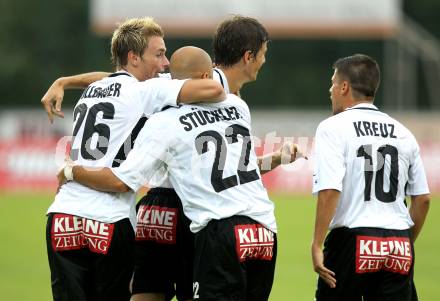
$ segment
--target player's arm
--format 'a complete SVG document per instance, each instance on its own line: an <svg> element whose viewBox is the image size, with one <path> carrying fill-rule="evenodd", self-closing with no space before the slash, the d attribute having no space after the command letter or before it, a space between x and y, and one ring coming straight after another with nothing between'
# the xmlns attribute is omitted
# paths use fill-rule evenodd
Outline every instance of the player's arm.
<svg viewBox="0 0 440 301"><path fill-rule="evenodd" d="M114 174L110 168L96 168L98 169L85 168L82 166L73 166L72 171L72 180L95 190L106 192L128 192L131 188L128 186L117 177Z"/></svg>
<svg viewBox="0 0 440 301"><path fill-rule="evenodd" d="M414 242L420 233L426 218L430 205L430 198L429 194L411 196L411 203L409 211L412 219L414 223L412 230L412 236Z"/></svg>
<svg viewBox="0 0 440 301"><path fill-rule="evenodd" d="M66 180L71 181L73 180L92 189L105 192L126 192L130 190L136 191L145 184L149 182L154 175L155 171L162 166L166 160L168 146L172 138L167 127L163 127L164 121L156 116L152 116L146 123L139 133L133 148L128 154L126 159L119 167L113 168L94 168L79 166L74 166L72 161L67 160L66 165L58 175L59 185L62 185Z"/></svg>
<svg viewBox="0 0 440 301"><path fill-rule="evenodd" d="M291 142L285 142L281 148L276 151L272 153L260 156L257 158L258 162L258 166L261 174L265 174L265 173L270 171L282 164L288 164L294 162L297 158L302 158L309 159L304 154L304 153L300 151L297 145Z"/></svg>
<svg viewBox="0 0 440 301"><path fill-rule="evenodd" d="M101 72L92 72L71 76L65 77L61 77L55 80L46 92L42 98L41 102L48 115L49 120L52 124L54 115L63 118L64 114L61 110L61 105L63 100L64 94L64 89L78 89L85 88L92 83L101 79L108 76L111 73Z"/></svg>
<svg viewBox="0 0 440 301"><path fill-rule="evenodd" d="M177 100L178 103L186 103L209 102L218 102L222 101L227 97L222 86L219 82L211 79L191 79L185 81L178 95Z"/></svg>
<svg viewBox="0 0 440 301"><path fill-rule="evenodd" d="M339 191L332 189L327 189L319 191L317 205L315 221L315 226L313 240L311 248L313 266L316 273L333 289L336 285L335 273L324 266L324 257L322 247L331 221L335 213L340 195Z"/></svg>

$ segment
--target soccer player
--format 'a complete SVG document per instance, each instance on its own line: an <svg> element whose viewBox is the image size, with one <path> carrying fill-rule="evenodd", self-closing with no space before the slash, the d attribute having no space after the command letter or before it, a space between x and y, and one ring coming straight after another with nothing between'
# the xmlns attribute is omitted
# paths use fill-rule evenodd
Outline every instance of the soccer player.
<svg viewBox="0 0 440 301"><path fill-rule="evenodd" d="M171 189L172 185L165 179L161 179L160 187L151 189L138 203L138 217L135 254L135 270L133 280L133 300L139 301L160 300L170 300L175 293L179 300L187 300L192 294L192 270L187 268L192 265L192 254L189 250L192 243L192 235L189 230L187 218L181 213L182 209L177 194ZM213 44L214 52L218 66L214 70L214 76L223 86L226 93L239 94L239 90L243 84L255 80L258 72L265 61L265 54L267 50L268 34L264 27L255 19L241 16L233 16L220 24L215 34ZM162 238L150 234L157 225L152 225L149 220L145 221L140 214L150 212L153 208L162 211L176 211L178 216L172 238L168 241ZM58 109L62 99L63 90L58 88L68 86L82 86L92 79L106 76L106 73L91 73L67 78L63 78L56 82L44 97L48 114L52 114L52 107L48 101L52 100L57 103ZM275 152L259 158L259 166L262 173L270 170L281 164L281 160L286 163L295 161L297 145L287 143ZM156 273L151 273L151 266L155 267ZM270 161L269 165L264 166L260 163ZM59 110L53 110L58 115ZM189 75L195 76L194 72Z"/></svg>
<svg viewBox="0 0 440 301"><path fill-rule="evenodd" d="M269 35L264 26L254 18L238 15L234 15L220 23L215 32L213 40L214 61L216 66L214 70L214 77L220 81L226 92L240 95L240 90L244 84L257 80L258 73L265 62L265 56L268 49ZM282 148L275 152L258 157L258 163L260 170L263 174L274 169L281 164L281 159L282 150L293 153L296 151L296 146L285 143ZM286 160L289 163L293 160Z"/></svg>
<svg viewBox="0 0 440 301"><path fill-rule="evenodd" d="M316 300L354 301L359 300L380 300L401 301L418 300L413 280L414 264L414 251L413 244L421 230L429 208L429 190L416 139L404 125L378 109L373 103L380 79L380 71L377 62L367 55L357 54L339 59L333 64L334 72L331 82L330 95L334 116L322 121L317 128L315 140L315 171L313 177L313 193L318 194L314 237L311 250L314 268L319 275L316 293ZM410 196L411 204L408 210L405 199L406 195Z"/></svg>
<svg viewBox="0 0 440 301"><path fill-rule="evenodd" d="M245 102L233 94L229 94L226 100L217 104L184 105L177 109L171 108L154 115L147 121L126 161L117 168L91 169L76 165L67 165L59 175L62 182L64 176L69 180L77 181L94 189L105 191L136 191L153 177L158 169L165 168L169 171L169 178L181 200L185 215L191 220L190 230L195 233L194 292L194 300L268 300L273 280L276 255L276 225L273 206L262 183L256 157L250 137L250 117L249 110ZM156 229L155 234L165 236L167 231L172 229L172 221L176 215L171 211L159 211L152 207L152 211L137 213L148 219L169 221ZM206 60L204 67L212 73L211 60L201 49L200 54L190 53L184 49L172 55L170 68L172 77L181 74L186 77L184 70L180 70L174 63L180 56L195 60L202 54Z"/></svg>
<svg viewBox="0 0 440 301"><path fill-rule="evenodd" d="M190 80L148 79L169 64L166 55L162 29L150 18L129 19L119 26L114 32L111 45L112 59L118 71L105 78L90 85L82 94L74 110L73 137L70 154L73 161L88 167L105 167L118 166L125 158L142 126L150 115L168 106L175 106L180 102L191 102L207 98L213 101L222 100L225 96L221 85L211 79ZM100 192L74 182L61 187L48 211L47 234L47 247L52 283L53 300L130 300L129 283L133 270L133 262L134 230L136 218L134 193L112 194Z"/></svg>
<svg viewBox="0 0 440 301"><path fill-rule="evenodd" d="M213 39L214 62L216 67L214 70L214 75L219 78L226 91L234 94L238 94L243 85L256 80L259 70L265 62L265 57L268 47L269 35L263 25L253 18L237 15L235 15L221 22L216 29Z"/></svg>

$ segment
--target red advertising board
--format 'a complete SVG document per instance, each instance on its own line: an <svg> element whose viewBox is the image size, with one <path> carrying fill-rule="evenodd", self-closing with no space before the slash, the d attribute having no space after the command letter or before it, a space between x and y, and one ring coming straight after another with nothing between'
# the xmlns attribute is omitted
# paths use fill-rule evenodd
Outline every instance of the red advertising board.
<svg viewBox="0 0 440 301"><path fill-rule="evenodd" d="M39 138L28 137L0 141L0 158L2 158L2 164L0 164L0 190L54 190L56 187L56 178L57 166L55 158L56 148L60 139L52 138ZM269 191L296 193L310 193L313 168L313 157L310 157L308 161L301 159L292 164L281 166L263 176L263 182ZM440 192L440 152L440 143L436 142L420 142L422 156L431 192L436 193ZM309 143L307 153L312 154L312 143ZM261 148L257 152L262 153Z"/></svg>

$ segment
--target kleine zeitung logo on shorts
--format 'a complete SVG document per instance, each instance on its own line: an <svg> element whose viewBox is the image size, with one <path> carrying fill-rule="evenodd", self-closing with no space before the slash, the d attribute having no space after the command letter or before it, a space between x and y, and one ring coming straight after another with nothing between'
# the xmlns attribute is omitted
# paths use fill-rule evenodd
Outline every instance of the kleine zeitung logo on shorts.
<svg viewBox="0 0 440 301"><path fill-rule="evenodd" d="M356 273L363 273L376 272L382 270L388 271L405 275L409 273L412 263L412 248L408 237L384 237L362 236L357 236L356 249Z"/></svg>
<svg viewBox="0 0 440 301"><path fill-rule="evenodd" d="M172 208L156 206L142 205L139 208L137 216L136 237L137 241L147 240L165 244L176 244L176 238L177 214L177 208Z"/></svg>
<svg viewBox="0 0 440 301"><path fill-rule="evenodd" d="M236 246L236 251L241 263L248 260L271 260L273 256L274 237L274 233L261 225L257 224L246 224L242 225L236 225L234 228L235 232Z"/></svg>
<svg viewBox="0 0 440 301"><path fill-rule="evenodd" d="M87 248L91 251L97 253L106 254L110 245L113 233L114 225L76 216L65 214L54 214L52 223L51 234L52 246L55 251L76 250L84 248Z"/></svg>

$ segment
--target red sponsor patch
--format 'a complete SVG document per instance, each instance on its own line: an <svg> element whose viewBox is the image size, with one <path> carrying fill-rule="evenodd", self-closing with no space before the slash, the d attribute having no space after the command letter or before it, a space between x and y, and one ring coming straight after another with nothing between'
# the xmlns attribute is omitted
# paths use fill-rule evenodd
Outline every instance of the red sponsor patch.
<svg viewBox="0 0 440 301"><path fill-rule="evenodd" d="M154 241L164 244L176 244L176 238L177 214L177 208L172 208L156 206L140 205L137 216L136 235L136 240L139 241L145 240Z"/></svg>
<svg viewBox="0 0 440 301"><path fill-rule="evenodd" d="M382 270L388 271L405 275L409 273L412 263L413 257L409 238L403 237L384 237L362 236L357 236L356 249L356 273L363 273L376 272Z"/></svg>
<svg viewBox="0 0 440 301"><path fill-rule="evenodd" d="M86 248L95 253L107 254L112 239L114 224L110 224L66 214L54 214L52 222L51 233L52 246L55 251L76 250Z"/></svg>
<svg viewBox="0 0 440 301"><path fill-rule="evenodd" d="M273 256L274 238L274 234L273 232L258 224L247 224L243 225L236 225L234 228L235 232L236 244L236 251L241 263L248 260L271 260Z"/></svg>

